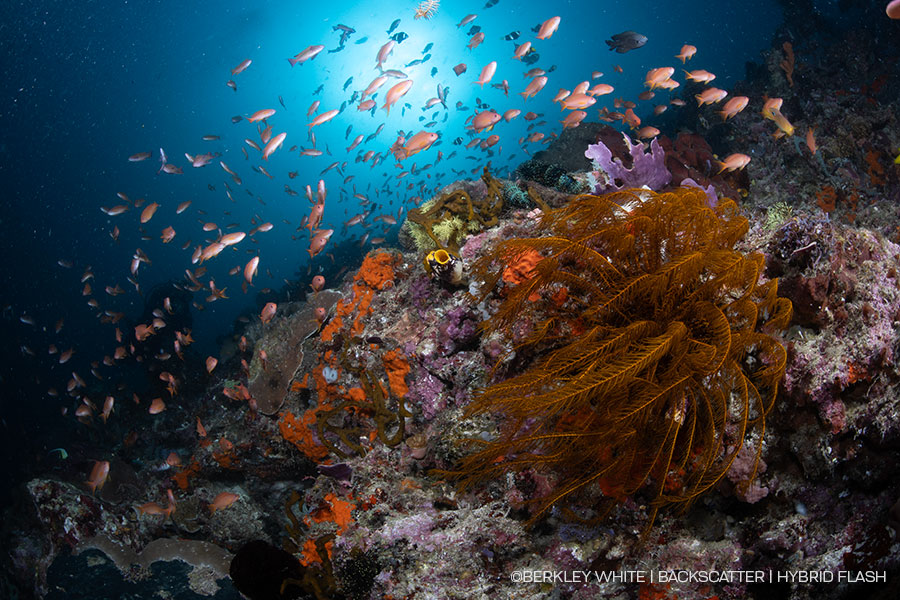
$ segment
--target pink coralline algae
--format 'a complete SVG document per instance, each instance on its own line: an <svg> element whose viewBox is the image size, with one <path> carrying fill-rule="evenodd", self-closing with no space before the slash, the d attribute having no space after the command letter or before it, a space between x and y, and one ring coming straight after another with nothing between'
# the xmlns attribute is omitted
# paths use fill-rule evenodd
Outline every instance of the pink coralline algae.
<svg viewBox="0 0 900 600"><path fill-rule="evenodd" d="M801 327L819 331L817 335L802 334L791 340L791 357L785 376L785 390L800 404L809 403L817 407L819 416L833 435L843 432L855 421L854 427L865 428L873 419L877 430L885 433L897 430L896 420L889 416L893 412L889 404L881 407L870 401L864 410L849 411L845 401L858 393L876 398L868 388L875 386L877 392L884 381L877 374L895 361L895 323L900 310L900 286L895 256L900 255L900 247L865 230L832 225L833 245L829 254L807 264L796 265L778 260L786 251L780 251L771 258L771 270L786 269L781 278L784 292L793 302ZM793 244L802 243L806 239L799 239ZM798 272L796 266L806 266ZM792 250L794 258L800 254Z"/></svg>
<svg viewBox="0 0 900 600"><path fill-rule="evenodd" d="M478 320L467 306L459 306L449 311L445 318L445 322L438 327L440 349L444 355L448 355L473 342L477 334Z"/></svg>
<svg viewBox="0 0 900 600"><path fill-rule="evenodd" d="M769 489L759 482L759 476L766 471L767 465L761 458L756 464L756 454L745 445L741 447L731 467L727 473L727 477L735 486L735 494L739 499L752 504L757 502L768 495Z"/></svg>
<svg viewBox="0 0 900 600"><path fill-rule="evenodd" d="M442 381L423 368L417 368L412 379L415 383L410 387L409 398L412 405L418 407L427 421L433 420L447 406L446 397L446 387Z"/></svg>

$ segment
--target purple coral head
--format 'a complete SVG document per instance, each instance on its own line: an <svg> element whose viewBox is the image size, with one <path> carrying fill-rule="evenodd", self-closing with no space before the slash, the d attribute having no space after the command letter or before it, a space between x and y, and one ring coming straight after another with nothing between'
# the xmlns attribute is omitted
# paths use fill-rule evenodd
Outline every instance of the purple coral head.
<svg viewBox="0 0 900 600"><path fill-rule="evenodd" d="M595 194L627 188L638 188L646 186L655 192L671 182L671 174L665 166L665 153L655 137L651 142L649 153L645 153L642 144L633 144L627 135L623 134L624 140L632 159L632 169L626 168L621 160L614 157L611 151L602 141L588 146L585 156L593 161L594 168L605 177L605 181L598 181L595 187Z"/></svg>

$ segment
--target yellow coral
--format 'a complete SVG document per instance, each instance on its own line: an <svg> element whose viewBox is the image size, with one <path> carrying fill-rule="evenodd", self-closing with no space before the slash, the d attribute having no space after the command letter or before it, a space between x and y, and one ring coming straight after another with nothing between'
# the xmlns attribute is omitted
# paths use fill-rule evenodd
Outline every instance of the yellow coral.
<svg viewBox="0 0 900 600"><path fill-rule="evenodd" d="M457 236L461 233L465 226L462 220L459 216L453 216L434 225L433 230L434 234L442 243L445 247L451 238Z"/></svg>

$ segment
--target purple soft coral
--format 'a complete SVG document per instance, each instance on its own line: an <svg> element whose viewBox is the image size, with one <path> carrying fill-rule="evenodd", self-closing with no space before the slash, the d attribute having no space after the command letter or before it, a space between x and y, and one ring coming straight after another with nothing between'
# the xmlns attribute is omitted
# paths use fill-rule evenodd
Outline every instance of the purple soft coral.
<svg viewBox="0 0 900 600"><path fill-rule="evenodd" d="M591 144L585 152L585 156L593 161L594 166L600 173L601 180L596 183L594 193L601 193L613 190L617 191L621 189L646 186L655 191L660 189L671 181L671 174L665 167L665 153L654 137L650 145L650 153L644 153L642 145L633 145L628 136L623 134L626 145L632 158L632 169L626 168L620 159L614 158L610 149L601 141L596 144Z"/></svg>

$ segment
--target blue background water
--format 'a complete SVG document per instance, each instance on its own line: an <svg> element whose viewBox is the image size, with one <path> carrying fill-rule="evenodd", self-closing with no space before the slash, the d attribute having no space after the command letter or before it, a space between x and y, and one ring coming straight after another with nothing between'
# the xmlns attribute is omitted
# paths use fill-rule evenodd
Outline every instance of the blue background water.
<svg viewBox="0 0 900 600"><path fill-rule="evenodd" d="M383 206L373 214L397 214L398 208L458 178L450 169L479 170L488 160L501 175L528 158L517 142L529 124L521 118L495 127L502 140L493 156L451 144L458 136L470 140L463 127L473 111L456 111L457 101L472 109L478 97L499 112L512 108L543 113L548 124L534 131L558 132L564 114L550 101L561 86L570 89L598 69L616 90L588 110L590 120L615 97L636 98L648 68L682 65L673 57L685 42L697 46L698 54L688 65L717 73L716 85L727 90L744 75L745 62L759 61L782 17L774 1L743 3L606 1L553 3L504 0L486 10L483 2L443 2L433 20L413 20L414 2L387 3L213 2L3 2L0 24L3 93L0 97L0 228L4 407L6 428L15 428L21 409L32 413L31 431L53 428L62 405L74 410L75 402L46 397L48 386L64 390L72 369L89 378L89 364L114 350L113 326L100 324L82 293L81 274L89 264L95 275L92 285L101 308L125 312L132 327L145 305L126 279L134 248L142 248L154 262L138 274L144 291L168 279L182 280L193 246L215 236L200 231L201 221L238 222L246 232L254 214L276 226L208 263L211 276L232 298L207 305L193 313L198 352L215 355L218 340L242 311L255 314L264 298L240 292L240 275L229 277L226 272L258 252L262 259L257 287L281 288L285 280L308 282L307 236L290 237L310 206L304 197L285 194L285 183L298 191L317 182L320 171L334 161L350 161L343 174L356 176L348 186L334 169L323 176L329 189L324 225L336 230L326 252L339 246L342 222L361 211L353 187ZM407 72L415 85L390 113L359 113L352 104L331 122L315 128L320 150L328 147L334 156L300 157L290 146L309 147L306 110L314 99L321 100L320 112L337 107L376 77L375 56L393 19L409 37L396 47L386 66ZM374 168L353 159L369 149L386 154L398 131L417 132L436 110L441 143L403 162L404 168L432 163L440 149L445 157L435 168L399 180L392 158ZM241 152L244 138L259 138L254 124L230 122L233 115L248 115L261 108L275 108L274 132L287 131L286 145L265 164L252 153L248 164ZM515 46L530 39L540 55L537 67L557 66L543 92L525 103L519 95L527 81L521 74L530 67L511 59ZM116 192L162 204L159 212L144 228L151 241L141 241L137 210L109 218L99 207L120 204ZM226 198L223 183L231 179L216 164L193 170L182 155L215 151L243 178L243 186L232 186L236 204ZM647 46L625 54L610 53L603 40L629 28L649 37ZM509 80L510 94L472 84L489 61L499 61L494 81ZM531 28L556 14L563 20L550 40L536 40ZM314 43L327 47L315 60L292 68L286 60ZM439 84L449 87L448 109L420 110ZM159 147L186 172L182 175L157 175ZM376 139L347 154L345 149L357 134L371 134L381 122L387 125ZM78 352L66 366L46 354L49 343ZM357 29L341 52L327 53L339 43L338 23ZM254 63L235 78L237 93L226 86L231 70L247 57ZM653 125L652 106L669 98L666 93L636 110L646 123ZM485 42L473 51L466 48L474 24L486 34ZM431 60L419 66L404 68L432 42ZM178 232L173 244L162 245L159 232L170 224ZM127 293L114 299L104 294L103 286L119 284ZM152 160L130 164L128 155L153 150ZM276 177L272 181L249 168L261 163ZM194 202L184 214L175 216L175 206L186 199ZM479 17L461 29L455 26L469 12ZM458 78L450 69L463 61L469 70ZM58 336L51 327L62 316L67 324ZM108 236L114 224L122 231L117 243ZM23 313L35 318L36 327L19 322ZM501 39L515 29L522 35L513 42ZM74 269L58 267L59 259L72 260ZM218 142L201 141L208 133L222 136ZM111 380L121 376L113 369L101 368ZM360 237L363 229L355 227L345 237ZM324 251L312 265L328 264ZM380 107L391 81L377 95ZM188 237L194 241L189 250L179 249ZM376 187L391 191L375 198ZM37 356L22 355L23 344ZM532 154L544 146L527 144ZM402 103L413 105L401 115Z"/></svg>

